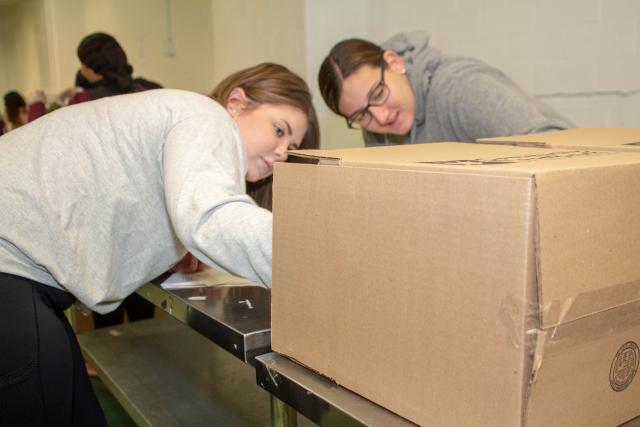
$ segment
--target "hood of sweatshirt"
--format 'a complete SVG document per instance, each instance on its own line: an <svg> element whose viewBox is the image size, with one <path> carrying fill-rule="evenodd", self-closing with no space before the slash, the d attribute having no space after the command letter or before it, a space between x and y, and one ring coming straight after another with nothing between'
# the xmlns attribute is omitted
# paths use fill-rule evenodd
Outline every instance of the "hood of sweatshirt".
<svg viewBox="0 0 640 427"><path fill-rule="evenodd" d="M398 53L405 63L406 67L406 74L410 82L415 99L416 104L415 109L415 117L413 126L409 136L409 141L406 141L406 136L387 135L387 138L393 140L397 137L399 142L404 142L415 143L416 128L424 123L426 116L426 109L428 101L428 95L431 76L442 60L442 54L440 50L430 46L430 37L426 32L422 31L400 32L381 44L381 47L386 50L390 50Z"/></svg>

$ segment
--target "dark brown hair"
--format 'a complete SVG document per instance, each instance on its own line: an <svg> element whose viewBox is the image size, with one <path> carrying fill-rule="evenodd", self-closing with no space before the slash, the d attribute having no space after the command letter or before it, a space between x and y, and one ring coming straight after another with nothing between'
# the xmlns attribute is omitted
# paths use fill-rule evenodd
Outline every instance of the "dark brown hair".
<svg viewBox="0 0 640 427"><path fill-rule="evenodd" d="M80 43L77 49L77 55L80 61L95 72L103 76L105 83L113 86L121 93L127 93L135 91L132 76L133 68L128 62L126 54L123 49L114 37L108 34L98 32L86 36Z"/></svg>
<svg viewBox="0 0 640 427"><path fill-rule="evenodd" d="M303 79L282 65L270 63L262 63L255 66L233 73L216 86L209 96L225 106L233 89L238 87L242 89L252 105L248 105L247 109L262 104L286 105L298 108L308 117L308 128L301 142L300 149L315 149L320 147L320 136L318 120L312 101L312 96L307 85ZM261 206L271 210L271 191L272 177L267 178L253 183L247 183L247 193Z"/></svg>
<svg viewBox="0 0 640 427"><path fill-rule="evenodd" d="M20 119L20 113L22 109L26 109L26 103L23 97L19 93L15 91L11 91L4 95L4 100L5 108L7 119L11 125L13 129L19 127L23 124Z"/></svg>
<svg viewBox="0 0 640 427"><path fill-rule="evenodd" d="M344 40L336 44L324 60L321 65L318 76L318 82L321 94L328 107L335 113L340 115L338 105L341 94L343 81L350 75L364 65L379 66L384 63L383 58L384 50L378 45L362 39L353 38Z"/></svg>

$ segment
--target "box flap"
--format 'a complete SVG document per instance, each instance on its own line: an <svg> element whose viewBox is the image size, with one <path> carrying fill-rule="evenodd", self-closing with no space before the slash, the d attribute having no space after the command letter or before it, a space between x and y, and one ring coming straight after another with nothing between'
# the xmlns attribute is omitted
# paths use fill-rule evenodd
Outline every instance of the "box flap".
<svg viewBox="0 0 640 427"><path fill-rule="evenodd" d="M596 148L616 150L631 151L640 150L640 128L577 128L562 131L538 133L503 137L487 138L478 139L477 142L492 144L501 144L555 148L569 147L580 148Z"/></svg>
<svg viewBox="0 0 640 427"><path fill-rule="evenodd" d="M539 296L542 314L542 327L546 328L561 324L635 300L640 299L640 164L635 153L612 153L621 163L571 169L539 172L536 176L538 232L537 246ZM625 159L634 158L636 163L625 163Z"/></svg>
<svg viewBox="0 0 640 427"><path fill-rule="evenodd" d="M296 156L308 164L308 159L318 159L317 163L324 165L331 165L388 169L448 171L475 174L488 174L502 176L530 176L539 171L558 170L608 164L616 164L621 161L613 153L606 151L567 149L554 149L468 143L431 143L425 144L332 150L299 150L288 153L295 163ZM640 157L635 157L636 162Z"/></svg>

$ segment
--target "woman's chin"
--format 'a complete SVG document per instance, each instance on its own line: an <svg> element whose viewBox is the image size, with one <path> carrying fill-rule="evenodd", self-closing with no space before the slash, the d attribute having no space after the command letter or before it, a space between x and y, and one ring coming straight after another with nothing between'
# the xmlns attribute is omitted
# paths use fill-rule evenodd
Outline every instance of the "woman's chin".
<svg viewBox="0 0 640 427"><path fill-rule="evenodd" d="M413 120L409 120L402 114L396 121L393 125L388 133L399 135L407 135L411 131L413 124Z"/></svg>
<svg viewBox="0 0 640 427"><path fill-rule="evenodd" d="M250 171L245 175L245 180L248 182L252 182L252 183L260 181L272 175L272 172L266 173L253 173Z"/></svg>

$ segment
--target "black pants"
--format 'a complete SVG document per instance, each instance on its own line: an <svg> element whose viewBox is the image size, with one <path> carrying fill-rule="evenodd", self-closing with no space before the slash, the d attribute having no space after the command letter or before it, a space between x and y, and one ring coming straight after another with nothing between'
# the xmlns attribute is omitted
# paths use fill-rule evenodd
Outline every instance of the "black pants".
<svg viewBox="0 0 640 427"><path fill-rule="evenodd" d="M139 295L134 293L125 298L122 304L119 305L117 309L106 314L93 313L94 328L99 328L121 324L123 323L125 311L126 311L129 322L134 321L152 318L154 314L155 306Z"/></svg>
<svg viewBox="0 0 640 427"><path fill-rule="evenodd" d="M77 340L63 312L73 301L73 297L65 292L21 277L0 273L0 426L106 426L104 415L91 386Z"/></svg>

